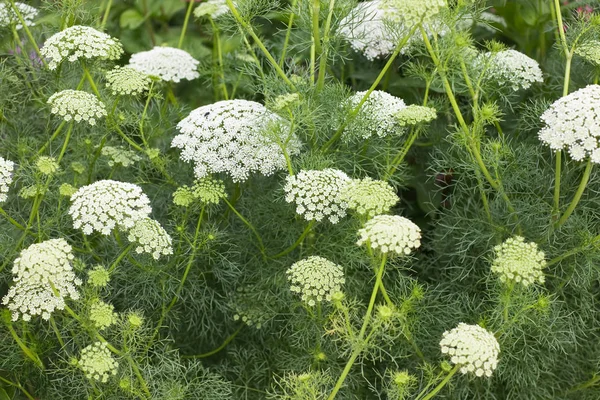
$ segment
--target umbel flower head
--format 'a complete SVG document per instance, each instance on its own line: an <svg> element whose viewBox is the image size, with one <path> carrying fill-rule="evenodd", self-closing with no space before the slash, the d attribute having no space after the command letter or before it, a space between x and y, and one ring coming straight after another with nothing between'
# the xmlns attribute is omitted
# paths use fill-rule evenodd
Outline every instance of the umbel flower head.
<svg viewBox="0 0 600 400"><path fill-rule="evenodd" d="M375 90L369 96L361 108L355 119L348 126L345 131L344 139L358 138L367 139L374 135L381 137L385 137L394 134L401 134L405 131L396 122L395 115L400 111L406 107L406 105L403 100L382 91ZM349 105L354 108L358 105L367 92L356 92L348 101Z"/></svg>
<svg viewBox="0 0 600 400"><path fill-rule="evenodd" d="M194 11L194 15L196 18L200 18L204 16L208 16L213 19L215 19L229 12L230 11L227 5L226 0L206 0L198 5Z"/></svg>
<svg viewBox="0 0 600 400"><path fill-rule="evenodd" d="M408 255L415 249L420 247L421 231L419 227L407 218L395 215L378 215L366 222L363 228L358 231L360 237L356 245L368 244L373 249L377 249L383 254L394 253L401 255Z"/></svg>
<svg viewBox="0 0 600 400"><path fill-rule="evenodd" d="M511 282L522 283L525 287L536 282L542 284L546 281L542 270L546 267L545 255L544 252L538 250L537 244L534 242L526 243L523 237L517 236L508 239L503 243L494 247L496 256L492 264L491 271L499 275L499 279L503 282Z"/></svg>
<svg viewBox="0 0 600 400"><path fill-rule="evenodd" d="M497 52L489 52L481 54L475 62L479 68L483 68L483 65L488 65L485 74L485 78L500 86L509 85L513 91L530 88L533 83L539 83L543 82L543 75L541 70L537 61L516 50L509 49Z"/></svg>
<svg viewBox="0 0 600 400"><path fill-rule="evenodd" d="M116 165L120 165L124 167L128 167L141 160L141 157L139 156L133 151L120 146L112 147L114 146L103 146L101 152L102 155L109 157L108 164L111 168Z"/></svg>
<svg viewBox="0 0 600 400"><path fill-rule="evenodd" d="M144 218L136 221L133 227L129 230L128 237L129 241L138 245L135 249L137 253L146 253L151 254L154 259L158 260L161 255L168 255L173 254L172 244L172 240L170 236L158 222L150 218Z"/></svg>
<svg viewBox="0 0 600 400"><path fill-rule="evenodd" d="M48 99L48 103L51 107L51 113L62 117L64 121L72 121L79 122L84 121L93 126L99 118L105 117L107 114L104 104L94 95L83 91L67 89L54 94Z"/></svg>
<svg viewBox="0 0 600 400"><path fill-rule="evenodd" d="M600 153L598 142L600 135L600 85L589 85L586 87L578 90L556 101L542 114L541 119L546 125L539 133L539 139L546 144L553 150L567 149L573 159L580 161L589 156L593 163L600 163Z"/></svg>
<svg viewBox="0 0 600 400"><path fill-rule="evenodd" d="M201 107L194 110L176 126L181 133L173 139L172 146L181 149L181 159L187 162L193 161L196 178L200 179L210 174L223 172L229 174L235 182L245 181L251 173L258 172L266 176L286 167L285 157L280 147L266 132L271 124L282 124L283 120L260 104L252 101L240 100L228 100ZM300 144L295 136L288 141L287 149L289 156L299 153Z"/></svg>
<svg viewBox="0 0 600 400"><path fill-rule="evenodd" d="M441 352L447 354L451 357L450 362L455 365L459 365L461 373L465 374L469 372L474 373L477 377L485 376L490 377L497 366L500 348L496 339L492 333L478 325L472 325L461 323L457 327L449 331L444 332L440 342Z"/></svg>
<svg viewBox="0 0 600 400"><path fill-rule="evenodd" d="M136 53L132 55L128 66L144 74L157 77L164 81L179 83L182 79L191 80L200 77L197 69L199 61L195 59L186 51L170 47L162 47L156 46L152 50Z"/></svg>
<svg viewBox="0 0 600 400"><path fill-rule="evenodd" d="M40 156L36 162L36 167L42 174L47 175L52 175L59 170L59 165L54 157Z"/></svg>
<svg viewBox="0 0 600 400"><path fill-rule="evenodd" d="M2 301L12 313L12 318L15 322L21 315L24 321L30 321L32 316L41 315L43 319L48 320L55 309L64 310L66 298L80 299L76 287L82 283L75 275L71 264L74 258L71 246L63 239L52 239L43 242L34 244L23 250L15 261L12 271L14 284Z"/></svg>
<svg viewBox="0 0 600 400"><path fill-rule="evenodd" d="M106 86L111 89L113 95L127 95L136 96L148 90L152 81L150 77L129 66L122 67L117 65L114 69L106 73Z"/></svg>
<svg viewBox="0 0 600 400"><path fill-rule="evenodd" d="M94 287L101 288L107 286L110 280L110 274L108 270L101 265L97 265L88 271L88 284Z"/></svg>
<svg viewBox="0 0 600 400"><path fill-rule="evenodd" d="M596 66L600 66L600 41L596 40L590 40L578 45L575 49L575 53L590 63Z"/></svg>
<svg viewBox="0 0 600 400"><path fill-rule="evenodd" d="M0 3L0 27L9 27L14 24L15 28L19 31L23 26L19 18L12 8L9 2ZM14 4L21 15L26 26L35 26L34 20L39 12L36 8L21 2L15 2Z"/></svg>
<svg viewBox="0 0 600 400"><path fill-rule="evenodd" d="M111 375L116 375L118 367L118 362L114 360L106 344L102 342L95 342L95 343L86 347L82 350L78 365L82 370L87 378L93 380L104 383L107 382Z"/></svg>
<svg viewBox="0 0 600 400"><path fill-rule="evenodd" d="M114 228L126 230L131 229L138 220L148 217L151 211L150 201L139 186L129 183L110 180L101 180L92 184L81 187L71 198L72 204L68 212L74 220L74 229L82 229L84 234L88 235L95 231L108 236Z"/></svg>
<svg viewBox="0 0 600 400"><path fill-rule="evenodd" d="M324 301L330 301L333 294L341 291L342 286L345 282L344 275L342 267L324 258L317 256L312 256L295 263L288 269L286 273L291 286L290 287L291 291L300 295L302 300L310 306L313 306Z"/></svg>
<svg viewBox="0 0 600 400"><path fill-rule="evenodd" d="M55 34L48 39L40 50L42 56L48 59L48 66L50 70L54 70L59 64L65 60L70 62L74 62L80 59L88 59L117 60L123 53L123 48L118 40L110 36L91 27L76 25Z"/></svg>
<svg viewBox="0 0 600 400"><path fill-rule="evenodd" d="M114 311L114 306L110 304L104 302L100 300L95 300L91 305L89 312L89 317L94 325L98 330L102 330L109 327L115 323L116 323L118 316Z"/></svg>
<svg viewBox="0 0 600 400"><path fill-rule="evenodd" d="M447 6L446 0L382 0L381 4L381 8L389 12L388 13L387 17L392 20L401 23L410 28L417 24L431 20L431 18L438 14L441 10Z"/></svg>
<svg viewBox="0 0 600 400"><path fill-rule="evenodd" d="M400 200L394 190L387 182L367 177L363 179L351 179L344 188L342 197L348 203L348 208L354 210L357 214L370 218L376 215L386 213Z"/></svg>
<svg viewBox="0 0 600 400"><path fill-rule="evenodd" d="M416 105L409 105L398 112L395 116L398 125L403 127L423 123L427 123L433 121L437 116L436 110L434 108Z"/></svg>
<svg viewBox="0 0 600 400"><path fill-rule="evenodd" d="M0 157L0 203L7 201L7 194L9 190L9 186L11 185L13 179L12 175L14 167L14 163L12 161L4 159L5 158Z"/></svg>
<svg viewBox="0 0 600 400"><path fill-rule="evenodd" d="M307 221L320 221L326 218L333 224L339 223L340 218L346 217L346 210L348 205L344 199L343 194L350 179L345 173L336 169L328 168L321 171L317 170L302 170L297 174L292 176L288 176L284 189L286 194L285 199L287 203L296 202L296 211L299 215L303 215Z"/></svg>

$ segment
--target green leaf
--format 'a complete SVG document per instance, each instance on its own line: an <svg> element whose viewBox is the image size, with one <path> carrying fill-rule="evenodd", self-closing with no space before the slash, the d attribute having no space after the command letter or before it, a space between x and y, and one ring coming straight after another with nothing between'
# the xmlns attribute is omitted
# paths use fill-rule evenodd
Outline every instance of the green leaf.
<svg viewBox="0 0 600 400"><path fill-rule="evenodd" d="M122 13L120 17L120 28L134 29L138 28L142 24L144 23L144 19L143 15L139 13L139 11L133 8L130 8Z"/></svg>

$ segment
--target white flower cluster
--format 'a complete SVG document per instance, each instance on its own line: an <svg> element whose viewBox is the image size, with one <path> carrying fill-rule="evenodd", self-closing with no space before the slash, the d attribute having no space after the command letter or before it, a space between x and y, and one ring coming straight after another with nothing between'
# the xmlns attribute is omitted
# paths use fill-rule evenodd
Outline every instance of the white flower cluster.
<svg viewBox="0 0 600 400"><path fill-rule="evenodd" d="M480 68L484 65L488 65L485 75L485 79L492 81L499 86L509 85L513 91L530 88L533 83L539 83L543 82L543 74L537 61L516 50L509 49L497 52L487 52L480 55L474 63Z"/></svg>
<svg viewBox="0 0 600 400"><path fill-rule="evenodd" d="M12 313L12 318L15 322L22 315L23 320L28 321L35 315L41 315L43 319L48 320L55 309L64 310L66 298L80 299L76 287L82 283L75 275L71 263L74 259L71 246L63 239L52 239L40 243L34 244L23 250L15 261L12 271L14 284L3 298L2 302Z"/></svg>
<svg viewBox="0 0 600 400"><path fill-rule="evenodd" d="M14 163L12 161L4 159L5 158L0 157L0 203L7 201L7 194L9 190L9 186L11 185L13 179L12 175L14 167Z"/></svg>
<svg viewBox="0 0 600 400"><path fill-rule="evenodd" d="M342 198L348 203L348 208L354 210L357 214L370 218L374 216L388 212L399 200L398 196L394 190L387 182L367 177L363 179L351 179L343 190Z"/></svg>
<svg viewBox="0 0 600 400"><path fill-rule="evenodd" d="M132 55L128 66L147 75L157 77L164 81L179 83L182 79L191 80L200 77L197 69L199 61L195 59L186 51L170 47L162 47L156 46L152 50L136 53Z"/></svg>
<svg viewBox="0 0 600 400"><path fill-rule="evenodd" d="M204 16L208 16L213 19L215 19L229 12L229 8L227 5L226 0L207 0L198 5L194 11L195 18L200 18Z"/></svg>
<svg viewBox="0 0 600 400"><path fill-rule="evenodd" d="M461 373L465 374L469 372L474 373L477 377L485 376L490 377L497 366L500 349L497 341L493 334L478 325L472 325L461 323L456 327L450 331L444 332L440 342L441 352L450 356L450 360L452 364L460 366Z"/></svg>
<svg viewBox="0 0 600 400"><path fill-rule="evenodd" d="M218 204L222 198L226 198L225 184L222 180L209 177L205 177L196 181L191 188L191 192L194 199L198 199L205 204Z"/></svg>
<svg viewBox="0 0 600 400"><path fill-rule="evenodd" d="M118 367L118 362L114 360L106 344L102 342L95 342L95 343L86 347L82 350L78 365L82 370L87 378L95 380L99 382L106 383L111 375L116 375Z"/></svg>
<svg viewBox="0 0 600 400"><path fill-rule="evenodd" d="M111 89L113 95L129 95L136 96L148 90L151 83L151 78L148 76L129 66L121 67L122 66L117 66L106 74L106 86Z"/></svg>
<svg viewBox="0 0 600 400"><path fill-rule="evenodd" d="M411 125L415 125L421 123L427 123L433 121L437 116L436 110L433 108L423 106L415 105L409 105L398 112L395 116L397 123L402 127Z"/></svg>
<svg viewBox="0 0 600 400"><path fill-rule="evenodd" d="M118 315L114 311L114 306L105 302L98 300L93 302L90 308L89 313L89 317L94 325L98 330L102 330L112 325L117 322Z"/></svg>
<svg viewBox="0 0 600 400"><path fill-rule="evenodd" d="M8 2L0 3L0 26L7 28L14 24L16 29L19 30L23 27L18 16L14 11ZM14 4L27 26L35 26L34 20L39 12L36 8L21 2L15 2Z"/></svg>
<svg viewBox="0 0 600 400"><path fill-rule="evenodd" d="M589 85L584 88L574 92L556 101L542 114L541 119L546 125L539 133L539 139L548 145L553 150L560 150L566 148L573 159L579 161L583 160L586 156L590 156L593 163L600 163L600 151L598 143L600 136L600 85Z"/></svg>
<svg viewBox="0 0 600 400"><path fill-rule="evenodd" d="M545 256L544 252L538 250L536 242L525 243L524 238L519 236L508 239L503 243L494 247L496 255L491 268L492 272L499 274L499 277L502 282L511 282L522 283L525 287L536 282L543 284L546 280L542 271L546 266Z"/></svg>
<svg viewBox="0 0 600 400"><path fill-rule="evenodd" d="M343 198L344 190L350 179L345 173L336 169L328 168L321 171L317 170L302 170L297 174L292 176L288 176L284 189L286 194L285 199L287 203L296 202L296 211L299 215L303 215L307 221L320 221L325 218L334 224L338 223L340 219L346 216L346 210L348 205Z"/></svg>
<svg viewBox="0 0 600 400"><path fill-rule="evenodd" d="M185 162L193 161L195 165L194 172L198 179L212 173L224 172L230 175L235 182L245 181L252 172L259 172L269 177L276 170L287 168L285 158L279 145L265 133L270 124L283 123L282 119L259 103L243 100L228 100L197 108L176 126L181 133L172 140L172 147L181 148L181 157ZM292 137L287 144L288 154L293 155L299 153L300 143L296 137Z"/></svg>
<svg viewBox="0 0 600 400"><path fill-rule="evenodd" d="M312 256L295 263L285 272L291 285L289 290L300 295L302 300L310 306L313 306L324 301L331 301L331 296L336 293L341 291L342 286L345 282L344 274L342 267L324 258L317 256Z"/></svg>
<svg viewBox="0 0 600 400"><path fill-rule="evenodd" d="M93 95L83 91L67 89L54 94L48 99L48 103L51 107L51 113L62 117L64 121L72 121L79 122L84 121L93 126L99 118L105 117L107 114L104 104Z"/></svg>
<svg viewBox="0 0 600 400"><path fill-rule="evenodd" d="M394 21L402 23L407 27L411 27L417 24L431 20L431 18L438 14L441 10L447 6L446 0L382 0L381 8L388 11L388 18Z"/></svg>
<svg viewBox="0 0 600 400"><path fill-rule="evenodd" d="M48 66L50 70L56 69L58 65L66 59L70 62L74 62L80 59L91 59L96 58L106 60L118 60L123 53L123 47L118 40L110 36L91 27L76 25L55 34L46 41L41 49L41 55L49 60Z"/></svg>
<svg viewBox="0 0 600 400"><path fill-rule="evenodd" d="M394 134L398 135L404 133L404 129L400 127L395 118L396 114L407 106L403 100L382 91L375 90L369 96L362 106L355 119L349 125L345 131L344 139L349 140L353 138L358 138L367 139L374 135L381 137L385 137ZM354 108L358 105L367 92L356 92L348 101L349 105Z"/></svg>
<svg viewBox="0 0 600 400"><path fill-rule="evenodd" d="M600 66L600 41L596 40L591 40L583 43L579 45L575 48L575 53L590 63L596 66Z"/></svg>
<svg viewBox="0 0 600 400"><path fill-rule="evenodd" d="M395 215L378 215L366 222L363 228L358 231L360 237L356 245L368 244L372 249L378 249L382 253L388 253L393 252L399 255L407 255L411 253L413 249L420 247L421 231L419 227L407 218Z"/></svg>
<svg viewBox="0 0 600 400"><path fill-rule="evenodd" d="M126 230L131 229L138 220L148 217L151 211L150 201L139 186L129 183L110 180L101 180L92 184L81 187L71 198L72 203L69 212L74 221L74 228L83 230L84 234L89 235L95 231L108 236L114 228L118 228Z"/></svg>
<svg viewBox="0 0 600 400"><path fill-rule="evenodd" d="M141 160L141 157L137 155L134 151L124 148L120 146L115 147L111 146L104 146L101 151L101 154L110 158L108 161L108 165L112 167L116 165L121 165L124 167L128 167Z"/></svg>
<svg viewBox="0 0 600 400"><path fill-rule="evenodd" d="M128 239L130 242L138 244L136 251L138 254L145 253L151 254L154 259L158 260L161 255L168 255L173 254L172 241L170 236L160 224L159 222L149 218L144 218L136 221L134 226L129 230Z"/></svg>

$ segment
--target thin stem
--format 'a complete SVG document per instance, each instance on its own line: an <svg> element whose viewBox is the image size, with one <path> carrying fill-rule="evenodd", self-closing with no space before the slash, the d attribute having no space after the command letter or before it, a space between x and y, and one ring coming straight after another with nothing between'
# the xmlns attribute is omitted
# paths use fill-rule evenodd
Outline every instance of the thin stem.
<svg viewBox="0 0 600 400"><path fill-rule="evenodd" d="M317 91L319 91L323 88L324 84L325 74L327 67L329 45L330 39L330 35L331 25L335 4L335 0L330 0L328 14L324 28L323 43L323 49L322 53L320 57L319 70L317 84Z"/></svg>
<svg viewBox="0 0 600 400"><path fill-rule="evenodd" d="M182 30L178 43L178 48L181 49L183 44L189 21L194 4L194 0L188 0L189 4L186 13Z"/></svg>
<svg viewBox="0 0 600 400"><path fill-rule="evenodd" d="M152 91L154 87L155 82L156 81L152 80L148 93L147 97L141 118L140 117L139 128L140 134L142 141L147 148L148 144L145 137L144 130L144 122L146 117L149 104L152 97Z"/></svg>
<svg viewBox="0 0 600 400"><path fill-rule="evenodd" d="M15 387L19 389L28 399L32 400L36 400L36 398L29 393L26 389L24 389L20 383L15 383L7 379L0 376L0 381L1 381L7 384Z"/></svg>
<svg viewBox="0 0 600 400"><path fill-rule="evenodd" d="M105 9L101 23L100 28L100 30L103 30L107 22L108 18L112 5L113 0L108 0L108 3Z"/></svg>
<svg viewBox="0 0 600 400"><path fill-rule="evenodd" d="M422 398L418 397L417 398L416 400L428 400L436 396L439 391L449 382L454 375L459 369L461 365L455 365L454 367L442 381L430 392L426 396Z"/></svg>
<svg viewBox="0 0 600 400"><path fill-rule="evenodd" d="M245 21L243 19L236 8L232 0L226 0L228 6L233 15L236 20L248 33L253 39L262 52L268 60L277 73L291 89L295 92L297 92L295 85L290 81L283 70L272 56L258 36L255 33L252 27Z"/></svg>
<svg viewBox="0 0 600 400"><path fill-rule="evenodd" d="M327 152L330 147L340 138L344 130L356 117L359 113L362 107L372 93L377 87L399 54L401 50L408 41L414 34L419 26L414 26L410 31L398 44L396 48L375 80L356 107L351 111L348 117L331 138L325 143L321 149L322 152Z"/></svg>
<svg viewBox="0 0 600 400"><path fill-rule="evenodd" d="M121 252L117 258L111 265L108 270L109 275L110 274L115 270L117 266L122 260L129 252L134 246L136 244L132 243L131 243Z"/></svg>
<svg viewBox="0 0 600 400"><path fill-rule="evenodd" d="M263 257L264 259L268 258L266 257L265 248L263 242L260 236L252 224L239 213L234 207L227 199L223 199L224 201L229 207L234 214L252 231L256 238L258 242L259 246L259 250L260 250Z"/></svg>
<svg viewBox="0 0 600 400"><path fill-rule="evenodd" d="M7 214L5 210L1 207L0 208L0 214L4 216L10 223L19 229L24 231L25 229L25 227L19 223Z"/></svg>
<svg viewBox="0 0 600 400"><path fill-rule="evenodd" d="M63 120L59 125L55 131L53 133L48 141L38 150L37 155L38 156L42 154L45 150L51 143L60 133L67 122Z"/></svg>
<svg viewBox="0 0 600 400"><path fill-rule="evenodd" d="M224 99L227 100L229 99L228 91L225 79L224 66L222 50L221 42L220 37L220 32L217 26L214 22L212 18L209 17L209 20L212 26L214 34L214 45L216 49L217 54L218 66L220 77L220 84Z"/></svg>
<svg viewBox="0 0 600 400"><path fill-rule="evenodd" d="M316 68L315 64L317 59L321 58L321 48L320 29L319 25L320 13L320 6L321 0L312 0L311 12L312 20L312 44L313 54L311 57L311 75L313 78L313 84L314 82L314 77Z"/></svg>
<svg viewBox="0 0 600 400"><path fill-rule="evenodd" d="M96 96L100 99L101 97L97 87L94 80L89 71L85 63L83 62L82 61L82 66L84 73L84 75L88 81L92 90Z"/></svg>
<svg viewBox="0 0 600 400"><path fill-rule="evenodd" d="M65 344L63 338L62 340L62 336L59 331L54 318L52 315L50 318L50 323L55 334L62 348L64 348Z"/></svg>
<svg viewBox="0 0 600 400"><path fill-rule="evenodd" d="M65 153L70 139L74 124L72 121L69 125L64 142L58 157L57 162L59 165Z"/></svg>
<svg viewBox="0 0 600 400"><path fill-rule="evenodd" d="M286 32L280 59L279 63L280 67L283 67L287 50L289 43L292 28L295 16L294 10L297 4L297 0L293 0L292 2L290 15L288 21Z"/></svg>
<svg viewBox="0 0 600 400"><path fill-rule="evenodd" d="M514 284L510 283L506 288L503 298L504 305L503 306L503 323L506 324L509 322L509 311L511 296L514 289Z"/></svg>
<svg viewBox="0 0 600 400"><path fill-rule="evenodd" d="M286 255L290 253L291 252L302 243L306 237L310 232L315 223L314 219L307 225L302 233L298 239L291 246L279 253L273 256L272 256L268 258L275 259L276 259Z"/></svg>
<svg viewBox="0 0 600 400"><path fill-rule="evenodd" d="M46 61L42 56L39 48L31 33L27 24L18 8L16 6L14 0L10 0L10 3L13 10L23 28L35 51L37 55L42 62L45 68L49 67Z"/></svg>
<svg viewBox="0 0 600 400"><path fill-rule="evenodd" d="M241 324L235 332L225 339L225 341L218 347L206 353L197 355L185 355L181 357L184 358L190 358L188 359L194 358L192 359L199 358L206 358L218 353L226 347L229 343L235 339L235 338L243 328L245 324Z"/></svg>
<svg viewBox="0 0 600 400"><path fill-rule="evenodd" d="M577 190L573 198L566 211L555 225L555 228L558 228L563 225L573 212L578 204L586 187L589 180L593 165L589 158L584 172Z"/></svg>
<svg viewBox="0 0 600 400"><path fill-rule="evenodd" d="M387 254L384 254L381 261L376 278L376 280L369 303L358 338L360 344L356 346L342 373L338 379L334 388L330 394L327 400L333 400L340 389L350 371L351 368L363 349L366 343L365 339L365 335L370 319L379 288L381 284L387 258Z"/></svg>
<svg viewBox="0 0 600 400"><path fill-rule="evenodd" d="M45 369L43 364L41 360L35 351L31 350L19 336L12 326L12 322L9 315L5 315L3 319L4 319L6 325L13 338L18 345L26 356L38 366L41 370Z"/></svg>

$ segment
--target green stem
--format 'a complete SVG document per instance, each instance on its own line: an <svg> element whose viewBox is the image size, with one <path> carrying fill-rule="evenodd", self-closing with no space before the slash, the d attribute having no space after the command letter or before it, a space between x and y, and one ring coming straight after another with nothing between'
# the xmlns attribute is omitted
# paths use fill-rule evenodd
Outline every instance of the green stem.
<svg viewBox="0 0 600 400"><path fill-rule="evenodd" d="M12 325L12 322L9 315L5 315L3 319L4 319L6 325L13 338L18 345L26 356L38 366L41 370L45 369L43 364L41 360L37 354L27 346L14 329Z"/></svg>
<svg viewBox="0 0 600 400"><path fill-rule="evenodd" d="M366 343L365 339L365 335L370 319L379 288L382 282L382 279L385 268L385 264L387 260L387 255L384 254L377 274L375 283L367 310L363 322L359 335L358 340L361 343L356 347L347 363L334 388L330 394L327 400L333 400L340 389L350 371L351 368L363 349Z"/></svg>
<svg viewBox="0 0 600 400"><path fill-rule="evenodd" d="M110 11L112 4L113 0L108 0L108 3L105 9L101 23L100 28L100 30L103 30L107 22Z"/></svg>
<svg viewBox="0 0 600 400"><path fill-rule="evenodd" d="M573 198L566 211L555 225L555 228L558 228L563 225L573 212L578 204L586 187L589 180L590 176L593 166L591 159L588 159L584 173L582 177L578 188Z"/></svg>
<svg viewBox="0 0 600 400"><path fill-rule="evenodd" d="M117 266L135 245L134 243L131 243L121 252L117 258L111 265L108 270L109 275L110 274L115 270Z"/></svg>
<svg viewBox="0 0 600 400"><path fill-rule="evenodd" d="M324 84L325 74L327 68L328 54L330 38L330 32L332 19L334 11L335 4L335 0L330 0L328 14L324 28L323 43L323 50L319 60L319 70L317 84L317 91L319 91L323 88Z"/></svg>
<svg viewBox="0 0 600 400"><path fill-rule="evenodd" d="M147 97L141 118L140 119L139 126L140 134L142 141L146 147L149 147L145 137L144 130L144 122L146 117L149 104L152 97L152 91L154 87L155 82L156 81L152 80Z"/></svg>
<svg viewBox="0 0 600 400"><path fill-rule="evenodd" d="M276 259L286 255L290 253L291 252L302 243L306 237L310 232L315 223L314 219L306 226L304 230L300 236L291 246L279 253L269 258L274 259Z"/></svg>
<svg viewBox="0 0 600 400"><path fill-rule="evenodd" d="M514 289L514 283L510 283L506 288L505 292L503 296L503 323L506 324L509 322L509 311L511 296Z"/></svg>
<svg viewBox="0 0 600 400"><path fill-rule="evenodd" d="M436 396L439 391L449 382L454 375L459 369L460 367L459 365L455 365L454 367L448 374L431 392L421 399L419 395L416 400L428 400Z"/></svg>
<svg viewBox="0 0 600 400"><path fill-rule="evenodd" d="M0 208L0 214L4 216L10 223L19 229L24 231L25 229L25 227L19 223L7 214L5 210L1 207Z"/></svg>
<svg viewBox="0 0 600 400"><path fill-rule="evenodd" d="M65 153L70 139L74 124L75 123L71 122L67 131L65 139L57 160L57 162L59 165Z"/></svg>
<svg viewBox="0 0 600 400"><path fill-rule="evenodd" d="M178 48L181 49L183 44L189 21L194 4L194 0L188 0L189 4L186 13L182 30L178 43Z"/></svg>
<svg viewBox="0 0 600 400"><path fill-rule="evenodd" d="M208 18L212 26L214 34L214 39L213 41L216 48L219 72L220 76L220 84L224 99L227 100L229 99L228 91L225 79L224 66L223 58L222 49L219 30L217 26L214 22L212 18Z"/></svg>
<svg viewBox="0 0 600 400"><path fill-rule="evenodd" d="M13 10L20 22L37 55L43 63L44 67L48 67L46 60L42 56L39 48L31 33L27 24L19 10L16 6L14 0L10 0L10 3Z"/></svg>
<svg viewBox="0 0 600 400"><path fill-rule="evenodd" d="M241 324L235 332L225 339L225 341L218 347L208 352L203 354L195 355L182 356L182 358L186 359L206 358L218 353L226 347L230 342L234 340L236 336L237 336L244 326L244 324Z"/></svg>
<svg viewBox="0 0 600 400"><path fill-rule="evenodd" d="M285 73L264 45L263 43L255 33L252 27L245 21L243 19L236 8L232 0L226 0L228 6L233 15L236 20L248 33L253 39L262 52L268 60L277 73L290 88L295 92L298 92L294 84L287 77Z"/></svg>
<svg viewBox="0 0 600 400"><path fill-rule="evenodd" d="M28 399L32 400L36 400L37 399L33 396L25 389L19 383L15 383L11 381L0 376L0 381L1 381L7 384L15 387L19 389Z"/></svg>
<svg viewBox="0 0 600 400"><path fill-rule="evenodd" d="M63 338L62 340L62 336L59 331L54 318L52 315L50 318L50 323L55 334L62 348L64 348L65 344Z"/></svg>
<svg viewBox="0 0 600 400"><path fill-rule="evenodd" d="M312 47L313 53L311 57L311 77L313 77L313 82L314 84L314 79L316 67L316 60L321 57L321 48L320 29L319 25L320 13L320 6L321 0L312 0L311 10L312 28Z"/></svg>
<svg viewBox="0 0 600 400"><path fill-rule="evenodd" d="M254 226L237 211L234 207L227 199L223 199L224 201L229 207L234 214L252 231L256 238L258 242L259 248L264 259L268 258L267 257L265 252L265 248L262 240L260 236Z"/></svg>
<svg viewBox="0 0 600 400"><path fill-rule="evenodd" d="M89 71L85 63L83 62L82 61L82 66L84 73L84 75L88 81L92 90L99 100L101 97L97 87L94 80Z"/></svg>
<svg viewBox="0 0 600 400"><path fill-rule="evenodd" d="M48 141L38 150L37 155L38 156L42 154L45 150L51 143L60 133L66 123L67 122L63 120L59 125L55 131L53 133Z"/></svg>
<svg viewBox="0 0 600 400"><path fill-rule="evenodd" d="M283 67L288 46L291 35L291 32L295 16L294 10L296 7L298 0L293 0L292 2L290 15L288 21L286 32L280 59L279 63L280 67Z"/></svg>

